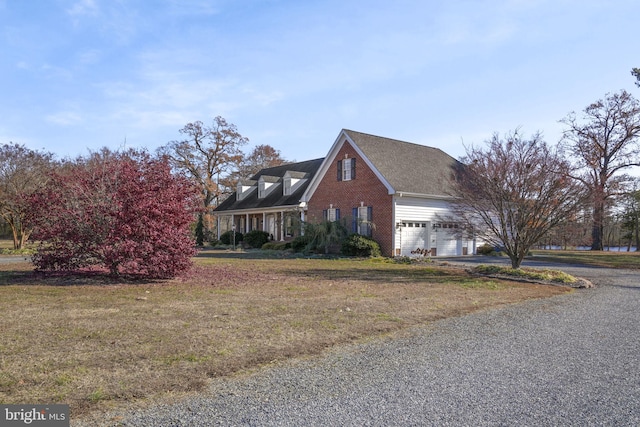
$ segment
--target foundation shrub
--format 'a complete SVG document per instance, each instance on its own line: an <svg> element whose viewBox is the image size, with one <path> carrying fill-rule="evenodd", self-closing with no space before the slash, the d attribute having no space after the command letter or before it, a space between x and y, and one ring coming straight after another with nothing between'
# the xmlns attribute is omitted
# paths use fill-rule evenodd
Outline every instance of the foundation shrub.
<svg viewBox="0 0 640 427"><path fill-rule="evenodd" d="M243 235L243 240L244 244L249 246L253 248L262 248L263 245L269 241L269 235L267 232L259 230L253 230Z"/></svg>
<svg viewBox="0 0 640 427"><path fill-rule="evenodd" d="M233 238L234 232L231 230L224 233L220 236L220 242L225 245L232 245L233 243ZM235 243L236 245L243 241L243 234L237 231L235 233Z"/></svg>
<svg viewBox="0 0 640 427"><path fill-rule="evenodd" d="M379 244L374 240L368 237L358 234L351 234L342 242L341 253L348 256L369 257L377 257L381 256L381 252Z"/></svg>

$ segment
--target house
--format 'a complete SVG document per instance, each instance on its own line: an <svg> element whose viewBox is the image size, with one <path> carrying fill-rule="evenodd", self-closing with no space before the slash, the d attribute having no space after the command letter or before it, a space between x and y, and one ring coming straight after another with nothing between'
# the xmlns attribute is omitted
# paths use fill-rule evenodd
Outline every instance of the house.
<svg viewBox="0 0 640 427"><path fill-rule="evenodd" d="M215 210L219 213L247 216L235 225L243 231L264 226L257 222L247 224L255 215L259 216L258 210L274 209L279 214L273 220L285 221L280 234L274 234L266 216L266 229L277 239L284 240L288 235L286 213L295 211L301 220L311 222L345 220L352 232L370 236L379 243L384 256L417 256L427 251L433 256L475 254L475 241L459 232L457 223L443 219L449 217L453 192L452 181L455 169L461 166L459 162L439 149L343 129L338 136L325 158L312 161L314 167L307 170L307 179L295 194L291 194L287 202L287 211L260 199L260 181L279 192L276 197L284 198L284 175L289 165L281 167L279 176L270 168L262 171L241 187L235 195L234 209L227 209L224 203ZM247 209L242 209L242 195L246 193ZM282 175L281 182L275 179Z"/></svg>
<svg viewBox="0 0 640 427"><path fill-rule="evenodd" d="M263 169L248 180L241 180L237 185L236 191L213 211L218 217L218 233L231 230L234 225L237 231L244 233L254 230L262 230L268 232L272 239L282 241L292 238L299 232L299 226L304 214L305 208L301 203L302 196L322 163L323 158Z"/></svg>
<svg viewBox="0 0 640 427"><path fill-rule="evenodd" d="M462 165L440 149L342 129L318 171L300 200L307 206L307 221L320 221L326 216L330 218L347 214L351 217L352 231L369 235L380 244L383 254L389 256L414 256L425 250L430 250L432 255L461 255L475 252L474 240L460 237L455 223L442 220L449 214L453 191L452 182L455 169Z"/></svg>

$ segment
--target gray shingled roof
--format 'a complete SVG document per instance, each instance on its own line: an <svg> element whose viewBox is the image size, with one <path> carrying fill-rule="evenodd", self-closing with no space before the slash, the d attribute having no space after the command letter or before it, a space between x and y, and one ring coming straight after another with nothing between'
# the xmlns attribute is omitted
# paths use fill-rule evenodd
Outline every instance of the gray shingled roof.
<svg viewBox="0 0 640 427"><path fill-rule="evenodd" d="M436 148L421 145L367 134L345 129L344 131L359 148L394 189L398 193L402 192L441 196L449 196L453 194L451 182L455 169L461 166L461 163L441 150Z"/></svg>
<svg viewBox="0 0 640 427"><path fill-rule="evenodd" d="M253 176L248 182L257 183L261 176L266 182L274 182L274 177L277 177L277 187L264 198L258 199L256 190L241 200L236 200L236 194L235 192L223 202L214 210L218 212L235 210L267 208L283 206L294 206L299 204L302 195L310 182L318 170L324 159L322 158L303 162L286 164L281 166L263 169ZM306 180L291 195L285 196L283 195L281 178L285 175L287 171L294 171L296 176L301 178L303 175Z"/></svg>

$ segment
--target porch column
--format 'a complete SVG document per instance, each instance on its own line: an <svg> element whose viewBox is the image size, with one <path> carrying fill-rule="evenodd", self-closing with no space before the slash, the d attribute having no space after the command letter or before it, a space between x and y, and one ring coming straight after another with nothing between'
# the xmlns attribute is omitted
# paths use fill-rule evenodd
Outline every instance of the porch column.
<svg viewBox="0 0 640 427"><path fill-rule="evenodd" d="M263 212L262 217L262 223L263 221L262 227L262 231L267 231L266 214L267 213Z"/></svg>
<svg viewBox="0 0 640 427"><path fill-rule="evenodd" d="M281 211L280 214L280 241L284 241L284 211Z"/></svg>
<svg viewBox="0 0 640 427"><path fill-rule="evenodd" d="M245 233L249 232L250 225L249 224L250 218L248 212L245 216L245 229L244 233L247 234Z"/></svg>

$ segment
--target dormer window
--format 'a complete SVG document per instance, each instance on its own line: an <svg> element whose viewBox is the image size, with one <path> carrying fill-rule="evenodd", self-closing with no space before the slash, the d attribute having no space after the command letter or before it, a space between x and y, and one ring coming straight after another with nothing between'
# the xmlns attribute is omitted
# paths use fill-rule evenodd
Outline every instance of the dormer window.
<svg viewBox="0 0 640 427"><path fill-rule="evenodd" d="M347 159L337 161L337 177L338 181L349 181L355 179L355 170L356 158L345 158Z"/></svg>
<svg viewBox="0 0 640 427"><path fill-rule="evenodd" d="M266 198L277 185L280 179L279 177L269 176L264 175L259 178L258 183L258 198L261 199Z"/></svg>
<svg viewBox="0 0 640 427"><path fill-rule="evenodd" d="M291 195L291 189L292 179L289 177L285 177L283 181L283 195L287 196L290 195Z"/></svg>
<svg viewBox="0 0 640 427"><path fill-rule="evenodd" d="M287 171L284 175L282 182L283 182L283 195L288 196L293 194L301 184L307 181L306 177L307 177L306 173L302 172L294 171Z"/></svg>
<svg viewBox="0 0 640 427"><path fill-rule="evenodd" d="M236 200L240 201L244 199L251 190L255 188L255 181L249 180L242 180L238 182L236 190Z"/></svg>

